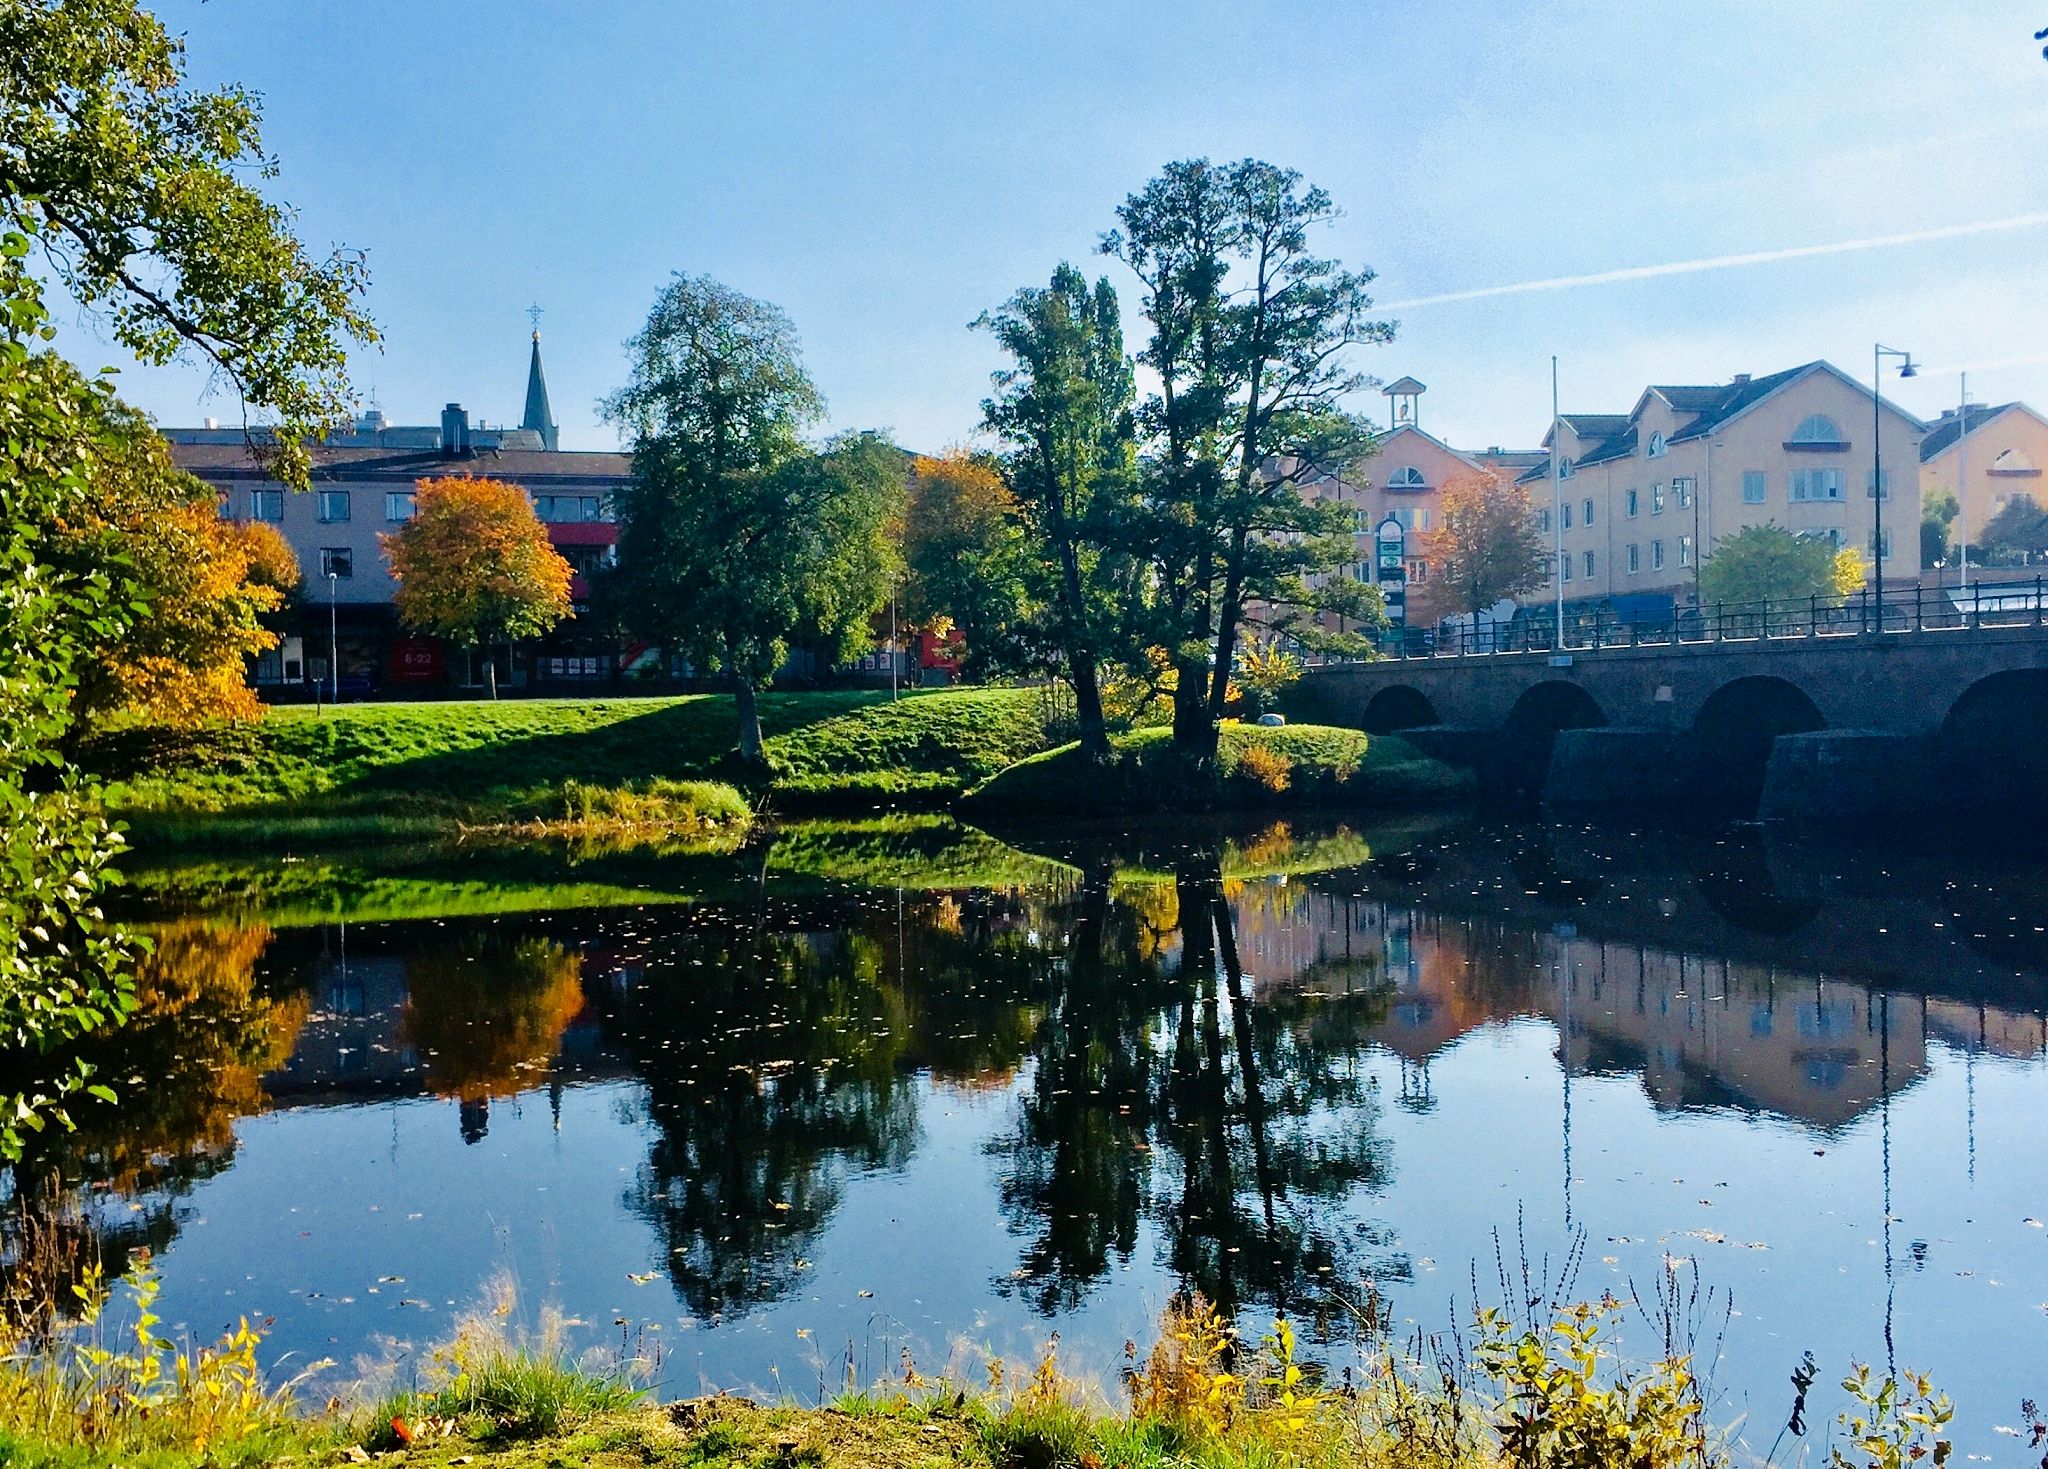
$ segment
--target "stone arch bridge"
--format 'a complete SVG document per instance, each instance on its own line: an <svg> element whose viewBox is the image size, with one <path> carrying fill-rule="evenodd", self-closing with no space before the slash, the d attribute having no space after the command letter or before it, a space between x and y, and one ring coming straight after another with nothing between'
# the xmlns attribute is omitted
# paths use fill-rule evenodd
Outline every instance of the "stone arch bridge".
<svg viewBox="0 0 2048 1469"><path fill-rule="evenodd" d="M2048 813L2048 627L2031 620L2018 625L1810 635L1387 660L1310 669L1290 702L1297 718L1401 734L1437 756L1474 768L1492 791L1560 806L1693 808L1737 815L1874 821Z"/></svg>

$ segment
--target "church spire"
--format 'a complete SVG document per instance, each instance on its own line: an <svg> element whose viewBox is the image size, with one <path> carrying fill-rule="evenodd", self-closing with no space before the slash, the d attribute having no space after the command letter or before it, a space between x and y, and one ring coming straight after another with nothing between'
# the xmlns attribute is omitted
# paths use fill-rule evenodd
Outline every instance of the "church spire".
<svg viewBox="0 0 2048 1469"><path fill-rule="evenodd" d="M559 450L558 428L552 416L540 353L540 339L537 327L533 331L528 383L521 428L539 431L546 451Z"/></svg>

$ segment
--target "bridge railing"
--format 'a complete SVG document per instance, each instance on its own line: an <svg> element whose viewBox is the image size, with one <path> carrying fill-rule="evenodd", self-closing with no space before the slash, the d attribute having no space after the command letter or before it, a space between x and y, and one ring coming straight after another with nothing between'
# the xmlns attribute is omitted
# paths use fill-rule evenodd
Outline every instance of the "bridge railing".
<svg viewBox="0 0 2048 1469"><path fill-rule="evenodd" d="M1717 602L1662 611L1618 610L1606 604L1565 608L1561 631L1553 609L1526 608L1509 622L1437 628L1399 628L1384 636L1381 656L1405 659L1484 656L1596 650L1622 647L1795 640L2019 626L2042 626L2048 619L2048 576L2025 582L1979 583L1967 588L1915 585L1865 589L1847 596Z"/></svg>

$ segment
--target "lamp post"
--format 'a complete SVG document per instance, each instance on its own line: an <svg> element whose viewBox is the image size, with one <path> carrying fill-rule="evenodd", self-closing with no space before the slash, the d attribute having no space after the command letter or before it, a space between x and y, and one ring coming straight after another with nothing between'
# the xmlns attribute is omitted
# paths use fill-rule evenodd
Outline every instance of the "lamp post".
<svg viewBox="0 0 2048 1469"><path fill-rule="evenodd" d="M338 572L330 568L328 575L330 586L330 703L338 705L338 679L339 675L338 654L337 608L338 596Z"/></svg>
<svg viewBox="0 0 2048 1469"><path fill-rule="evenodd" d="M1880 391L1883 359L1888 356L1901 359L1898 371L1902 379L1917 376L1917 370L1909 352L1874 344L1872 401L1873 405L1873 471L1870 492L1873 508L1873 535L1872 542L1874 631L1883 633L1883 595L1884 543L1881 513L1884 500L1881 457L1881 419L1882 403Z"/></svg>
<svg viewBox="0 0 2048 1469"><path fill-rule="evenodd" d="M1550 466L1553 494L1552 518L1553 546L1552 570L1555 586L1556 649L1562 651L1565 640L1565 619L1563 583L1562 510L1562 476L1561 444L1562 430L1559 406L1558 373L1558 359L1554 354L1552 359L1553 419L1550 450Z"/></svg>

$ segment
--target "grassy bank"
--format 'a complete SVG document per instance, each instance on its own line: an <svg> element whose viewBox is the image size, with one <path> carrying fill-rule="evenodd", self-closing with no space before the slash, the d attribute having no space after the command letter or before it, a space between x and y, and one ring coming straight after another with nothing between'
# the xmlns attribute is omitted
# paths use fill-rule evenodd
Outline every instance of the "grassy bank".
<svg viewBox="0 0 2048 1469"><path fill-rule="evenodd" d="M617 826L646 811L648 794L676 788L656 783L722 780L779 808L942 803L1045 746L1039 695L1028 689L923 692L897 701L870 691L763 695L761 705L770 770L764 775L734 765L737 726L731 698L710 695L663 698L350 705L331 710L278 709L253 725L177 738L135 732L105 739L90 755L111 781L110 802L145 842L315 840L428 835L461 826L574 821L588 816Z"/></svg>
<svg viewBox="0 0 2048 1469"><path fill-rule="evenodd" d="M1107 769L1085 759L1075 743L1019 761L969 792L961 807L970 816L1027 817L1058 814L1146 814L1165 811L1352 807L1393 808L1443 804L1466 796L1470 778L1423 755L1399 739L1330 726L1261 727L1233 724L1222 727L1213 771L1193 772L1177 752L1166 729L1143 729L1112 739L1114 761Z"/></svg>

